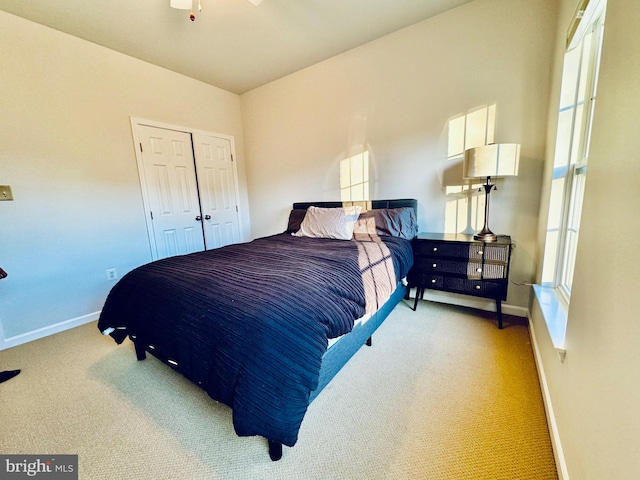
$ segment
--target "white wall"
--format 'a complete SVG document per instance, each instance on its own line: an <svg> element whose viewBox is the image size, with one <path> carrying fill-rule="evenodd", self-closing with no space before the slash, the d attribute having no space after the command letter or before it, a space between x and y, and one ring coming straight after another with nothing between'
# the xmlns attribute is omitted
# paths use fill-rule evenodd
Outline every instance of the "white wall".
<svg viewBox="0 0 640 480"><path fill-rule="evenodd" d="M565 362L561 363L554 351L539 308L534 301L532 321L563 451L568 477L575 480L636 479L640 471L640 416L637 411L640 404L640 325L635 305L640 267L640 223L637 219L638 201L637 186L640 179L640 137L637 132L638 108L640 101L640 37L637 32L637 20L640 16L640 3L635 0L608 0L600 78L598 89L575 275L568 321ZM551 168L560 77L564 35L575 6L575 0L562 0L554 74L554 93L551 106L547 171ZM541 232L540 251L544 236Z"/></svg>
<svg viewBox="0 0 640 480"><path fill-rule="evenodd" d="M241 96L252 222L252 235L256 237L284 230L292 201L339 200L339 161L363 143L370 149L373 162L372 198L417 198L419 202L419 224L422 231L444 231L446 198L442 184L443 173L452 167L447 161L447 126L450 119L484 105L497 104L496 142L522 143L521 171L519 177L501 181L498 191L493 193L490 225L495 233L510 234L517 244L512 263L512 280L533 281L539 195L544 155L552 51L556 17L555 0L478 0L340 55L245 94ZM507 303L525 309L529 305L530 288L511 285Z"/></svg>
<svg viewBox="0 0 640 480"><path fill-rule="evenodd" d="M10 275L0 283L0 319L8 346L64 327L92 319L101 308L112 282L107 281L105 268L117 268L119 275L151 259L148 242L130 123L130 116L231 135L236 139L245 239L249 236L248 205L243 157L243 139L239 96L0 11L0 63L2 67L0 87L0 184L12 186L15 201L0 202L0 264Z"/></svg>

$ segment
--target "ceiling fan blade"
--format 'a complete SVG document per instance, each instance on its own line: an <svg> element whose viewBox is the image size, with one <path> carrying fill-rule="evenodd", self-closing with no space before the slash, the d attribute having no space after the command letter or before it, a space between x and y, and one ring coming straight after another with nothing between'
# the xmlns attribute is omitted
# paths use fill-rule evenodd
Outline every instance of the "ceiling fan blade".
<svg viewBox="0 0 640 480"><path fill-rule="evenodd" d="M255 6L257 6L262 3L263 0L247 0Z"/></svg>

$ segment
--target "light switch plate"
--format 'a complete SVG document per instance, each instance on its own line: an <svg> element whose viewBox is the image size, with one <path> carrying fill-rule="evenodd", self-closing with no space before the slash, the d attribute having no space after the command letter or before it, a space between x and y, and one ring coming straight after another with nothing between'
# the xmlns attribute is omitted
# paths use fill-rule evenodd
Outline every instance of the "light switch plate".
<svg viewBox="0 0 640 480"><path fill-rule="evenodd" d="M11 187L8 185L0 185L0 201L5 200L13 200L13 196L12 194Z"/></svg>

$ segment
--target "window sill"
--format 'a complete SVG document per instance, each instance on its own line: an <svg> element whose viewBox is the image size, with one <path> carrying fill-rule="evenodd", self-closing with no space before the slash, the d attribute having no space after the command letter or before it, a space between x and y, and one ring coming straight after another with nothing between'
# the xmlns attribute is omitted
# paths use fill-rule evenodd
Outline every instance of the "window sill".
<svg viewBox="0 0 640 480"><path fill-rule="evenodd" d="M565 343L568 312L566 307L558 297L554 288L537 285L533 285L533 289L539 306L546 324L554 347L561 361L564 361L566 354Z"/></svg>

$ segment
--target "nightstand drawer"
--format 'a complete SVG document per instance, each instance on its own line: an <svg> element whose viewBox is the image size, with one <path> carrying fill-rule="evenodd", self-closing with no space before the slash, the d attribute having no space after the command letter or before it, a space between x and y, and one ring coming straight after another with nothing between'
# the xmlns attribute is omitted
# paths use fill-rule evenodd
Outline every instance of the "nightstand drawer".
<svg viewBox="0 0 640 480"><path fill-rule="evenodd" d="M501 282L485 281L452 277L444 277L444 288L454 292L477 296L506 300L507 285L506 282Z"/></svg>
<svg viewBox="0 0 640 480"><path fill-rule="evenodd" d="M502 279L507 278L507 264L502 264L484 263L482 266L482 273L481 278L486 279Z"/></svg>
<svg viewBox="0 0 640 480"><path fill-rule="evenodd" d="M491 245L475 243L468 244L456 242L442 242L418 240L413 242L414 255L420 256L457 258L465 260L470 260L500 262L508 263L510 245Z"/></svg>
<svg viewBox="0 0 640 480"><path fill-rule="evenodd" d="M431 257L449 257L465 259L469 259L469 245L452 242L439 242L417 241L414 240L413 245L414 255L427 255Z"/></svg>
<svg viewBox="0 0 640 480"><path fill-rule="evenodd" d="M413 270L420 272L428 273L433 275L438 274L449 274L465 276L469 278L474 278L497 279L506 278L507 270L506 265L498 264L483 263L474 261L464 261L445 260L434 257L415 257Z"/></svg>
<svg viewBox="0 0 640 480"><path fill-rule="evenodd" d="M442 288L444 285L444 280L443 276L439 275L434 275L428 272L420 271L412 271L409 275L409 283L413 285L422 285L426 288Z"/></svg>
<svg viewBox="0 0 640 480"><path fill-rule="evenodd" d="M469 263L465 262L448 260L443 260L438 258L428 257L415 257L413 269L423 272L427 272L431 274L444 273L463 275L468 275ZM480 269L481 264L477 264Z"/></svg>
<svg viewBox="0 0 640 480"><path fill-rule="evenodd" d="M470 259L476 259L493 262L497 262L508 263L510 250L510 245L473 245L470 250Z"/></svg>

